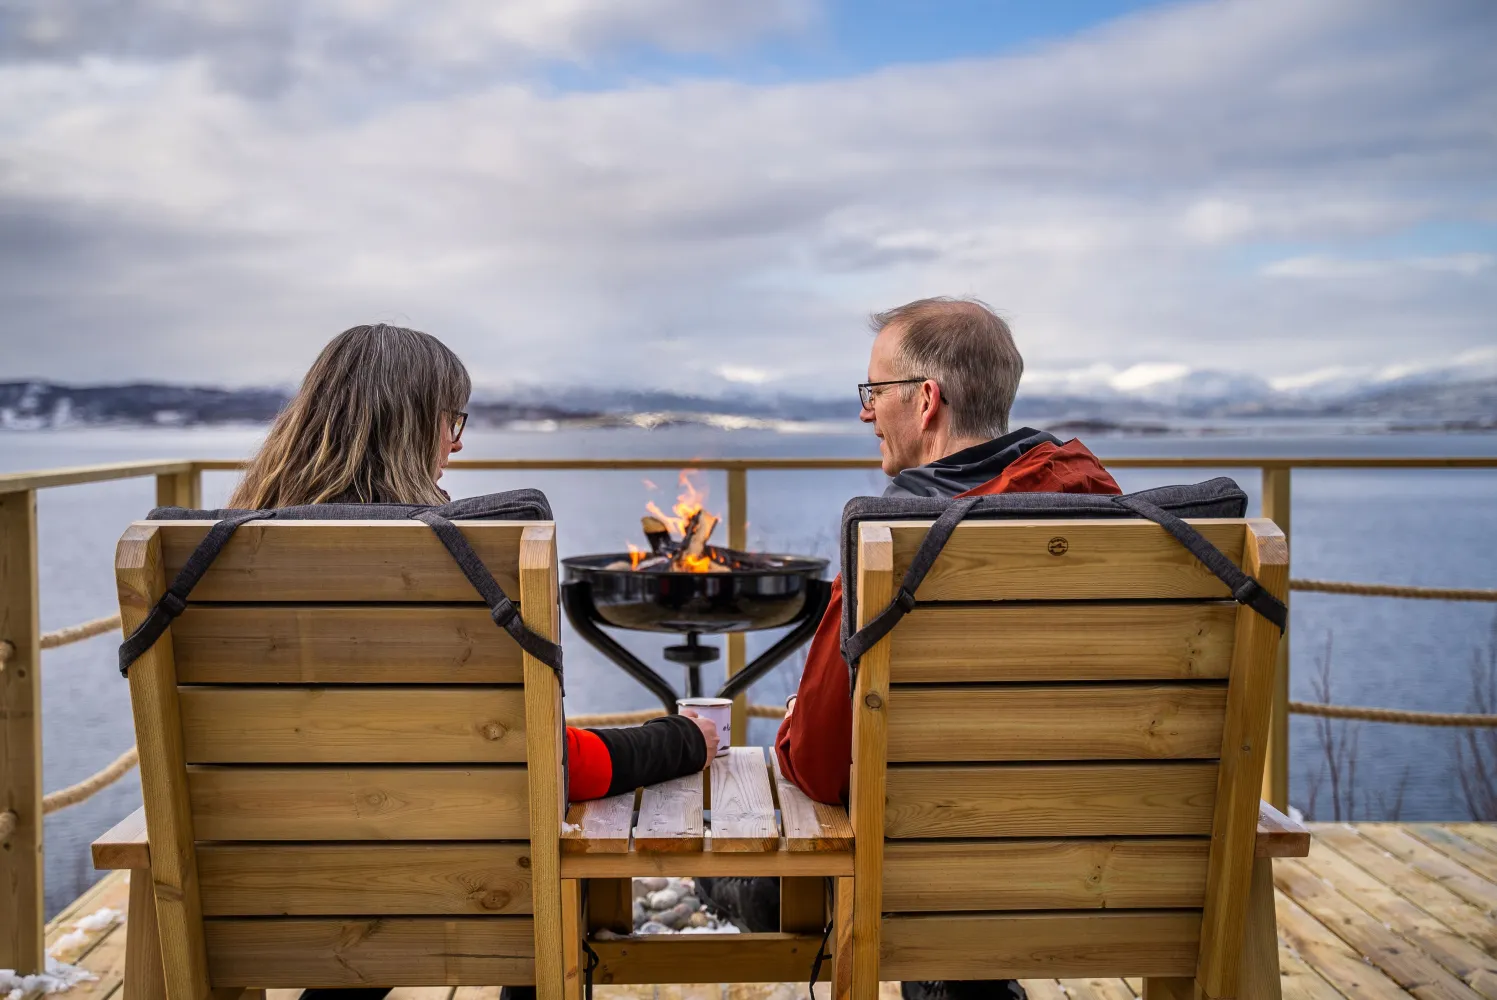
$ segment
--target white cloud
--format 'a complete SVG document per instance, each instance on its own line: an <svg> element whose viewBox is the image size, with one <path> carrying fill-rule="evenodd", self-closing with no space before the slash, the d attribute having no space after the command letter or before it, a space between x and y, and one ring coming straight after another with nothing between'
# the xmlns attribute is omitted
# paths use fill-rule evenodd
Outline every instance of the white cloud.
<svg viewBox="0 0 1497 1000"><path fill-rule="evenodd" d="M1474 277L1490 270L1497 264L1497 258L1490 254L1472 252L1449 255L1390 259L1345 258L1317 255L1286 258L1264 266L1262 273L1267 277L1317 279L1349 279L1384 278L1392 275L1413 273L1446 274Z"/></svg>
<svg viewBox="0 0 1497 1000"><path fill-rule="evenodd" d="M0 297L7 311L6 370L81 379L145 376L245 382L293 379L325 338L351 323L384 318L425 328L454 344L482 383L532 379L673 385L686 376L756 385L744 372L772 373L778 390L828 392L865 368L868 311L929 293L980 294L1008 316L1034 371L1101 367L1126 382L1157 361L1285 376L1358 358L1373 366L1402 360L1412 337L1434 355L1490 342L1497 298L1489 255L1474 250L1403 268L1410 281L1275 281L1296 269L1333 269L1353 257L1294 252L1262 270L1240 264L1253 243L1342 246L1428 221L1497 217L1497 68L1484 50L1495 18L1484 4L1230 2L1166 6L1021 55L894 67L846 79L767 85L702 79L570 93L531 79L536 53L596 55L629 40L705 50L806 23L815 9L787 0L749 14L678 0L633 4L492 5L445 0L411 36L392 2L343 0L313 23L214 4L250 21L194 21L174 43L92 55L77 24L59 30L73 48L53 59L40 42L0 68ZM338 52L386 57L398 86L384 85L377 60L334 79ZM225 66L276 61L275 87L248 87ZM418 71L432 52L436 68L479 67L428 85ZM143 14L170 28L176 17L149 3ZM1439 268L1473 279L1431 287ZM492 39L529 54L506 63Z"/></svg>

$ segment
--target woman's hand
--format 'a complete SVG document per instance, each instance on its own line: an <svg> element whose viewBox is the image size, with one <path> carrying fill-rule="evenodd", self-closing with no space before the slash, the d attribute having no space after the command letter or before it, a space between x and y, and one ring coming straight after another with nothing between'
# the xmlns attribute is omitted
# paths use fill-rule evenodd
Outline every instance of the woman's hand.
<svg viewBox="0 0 1497 1000"><path fill-rule="evenodd" d="M680 713L685 717L689 718L697 725L703 736L707 747L706 766L710 766L717 753L719 745L719 736L716 724L712 721L698 715L694 710L685 709Z"/></svg>

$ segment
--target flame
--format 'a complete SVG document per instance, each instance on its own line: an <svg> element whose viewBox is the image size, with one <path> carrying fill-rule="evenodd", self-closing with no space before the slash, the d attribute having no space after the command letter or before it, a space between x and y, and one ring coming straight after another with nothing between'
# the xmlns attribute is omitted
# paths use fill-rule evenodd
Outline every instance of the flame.
<svg viewBox="0 0 1497 1000"><path fill-rule="evenodd" d="M693 477L701 475L700 470L683 469L678 477L682 491L673 506L674 516L664 513L654 501L647 502L646 509L649 513L662 521L674 535L684 535L686 522L695 514L703 509L708 493L696 485Z"/></svg>
<svg viewBox="0 0 1497 1000"><path fill-rule="evenodd" d="M628 550L631 566L631 570L636 568L646 555L645 551L630 542L626 542Z"/></svg>
<svg viewBox="0 0 1497 1000"><path fill-rule="evenodd" d="M691 573L709 573L712 560L705 555L700 557L684 556L680 557L677 561L681 568Z"/></svg>
<svg viewBox="0 0 1497 1000"><path fill-rule="evenodd" d="M646 504L646 510L663 523L673 536L684 537L687 525L692 517L703 511L708 492L697 483L703 471L696 469L682 469L678 480L681 491L672 508L672 514L665 513L653 500ZM675 559L675 569L695 573L710 573L713 559L705 554L697 557L680 556ZM631 565L637 567L646 553L629 544ZM644 483L652 489L658 489L655 484L646 479Z"/></svg>

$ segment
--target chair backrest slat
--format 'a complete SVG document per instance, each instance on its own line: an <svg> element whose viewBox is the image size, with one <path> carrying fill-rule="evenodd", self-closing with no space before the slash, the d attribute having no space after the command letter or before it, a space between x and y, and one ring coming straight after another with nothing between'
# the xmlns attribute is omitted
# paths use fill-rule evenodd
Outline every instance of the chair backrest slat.
<svg viewBox="0 0 1497 1000"><path fill-rule="evenodd" d="M1249 804L1256 815L1277 629L1228 598L1224 585L1163 529L1143 520L983 521L960 523L916 593L919 605L862 659L858 676L851 811L856 829L855 961L873 962L882 980L1111 976L1196 978L1211 995L1232 995L1237 975L1229 939L1241 939L1254 826L1242 818ZM860 523L856 619L863 623L885 607L931 522ZM1287 587L1287 552L1271 522L1219 518L1190 522L1229 557L1279 597ZM874 893L860 880L875 870L882 881Z"/></svg>
<svg viewBox="0 0 1497 1000"><path fill-rule="evenodd" d="M130 672L146 797L156 883L171 1000L205 1000L212 988L384 985L522 985L550 980L542 995L560 996L561 942L541 943L540 911L559 924L560 888L557 847L563 727L557 675L520 653L427 524L411 521L286 521L242 524L192 592L188 608ZM467 521L458 526L533 630L554 640L558 624L554 527L548 522ZM122 542L119 573L126 626L141 618L201 540L212 522L174 521L137 523Z"/></svg>

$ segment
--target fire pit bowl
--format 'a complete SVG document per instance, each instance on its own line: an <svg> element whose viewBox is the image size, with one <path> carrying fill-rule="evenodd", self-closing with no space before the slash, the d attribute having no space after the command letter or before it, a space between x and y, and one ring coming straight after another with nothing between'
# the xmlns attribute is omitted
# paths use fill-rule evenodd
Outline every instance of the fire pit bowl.
<svg viewBox="0 0 1497 1000"><path fill-rule="evenodd" d="M821 576L829 564L827 559L789 555L754 553L711 547L710 560L722 568L709 572L633 569L630 553L571 557L562 561L567 572L561 595L567 617L579 634L657 696L668 713L676 713L678 692L660 675L601 629L603 625L635 631L684 634L687 642L664 649L665 659L686 666L686 696L701 696L701 666L718 658L718 647L700 645L699 636L789 627L788 632L725 683L716 696L735 698L812 636L829 603L831 587Z"/></svg>
<svg viewBox="0 0 1497 1000"><path fill-rule="evenodd" d="M629 561L628 553L573 557L563 560L567 583L587 582L597 616L603 624L638 631L713 634L768 629L784 626L796 620L807 604L808 581L818 580L828 565L827 559L722 550L736 568L722 573L642 572L612 567Z"/></svg>

